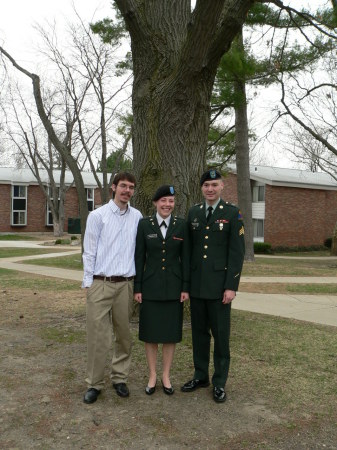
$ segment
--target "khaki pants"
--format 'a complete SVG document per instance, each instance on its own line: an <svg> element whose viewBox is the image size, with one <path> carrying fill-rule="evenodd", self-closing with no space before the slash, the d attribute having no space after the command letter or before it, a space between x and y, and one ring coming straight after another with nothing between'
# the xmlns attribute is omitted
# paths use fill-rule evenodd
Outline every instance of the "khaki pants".
<svg viewBox="0 0 337 450"><path fill-rule="evenodd" d="M126 382L128 377L131 359L131 355L132 339L129 324L131 318L133 305L133 281L126 281L114 283L101 280L94 280L87 292L87 376L86 381L89 388L102 389L104 385L104 377L105 367L109 351L112 344L112 336L114 332L114 341L111 374L112 383Z"/></svg>

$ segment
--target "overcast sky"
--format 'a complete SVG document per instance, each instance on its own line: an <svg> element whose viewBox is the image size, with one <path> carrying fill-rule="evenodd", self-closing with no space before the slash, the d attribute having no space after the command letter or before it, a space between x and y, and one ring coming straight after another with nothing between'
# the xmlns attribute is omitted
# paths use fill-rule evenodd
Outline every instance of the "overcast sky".
<svg viewBox="0 0 337 450"><path fill-rule="evenodd" d="M71 21L74 16L73 4L83 21L89 21L98 20L104 17L111 16L112 8L112 0L7 0L2 0L0 16L0 43L13 57L18 59L22 63L26 63L30 64L33 59L36 38L38 34L34 28L34 24L43 25L47 21L51 22L56 21L57 27L62 29L66 25L67 21Z"/></svg>
<svg viewBox="0 0 337 450"><path fill-rule="evenodd" d="M6 0L2 0L0 16L0 44L24 67L29 70L34 71L36 67L36 45L38 33L34 28L34 24L44 25L47 21L51 22L56 21L58 31L65 28L67 21L73 22L74 18L74 5L81 18L85 21L95 21L108 16L112 16L112 0ZM293 167L293 163L289 161L287 156L280 157L279 149L276 149L276 158L272 157L272 153L269 148L266 152L265 161L266 165L276 165L280 167ZM331 0L284 0L284 4L289 4L296 8L303 7L310 8L313 10L320 6L329 4ZM254 118L258 117L264 113L263 109L266 104L263 100L260 109L260 113L256 108ZM256 126L253 119L252 124L255 128Z"/></svg>

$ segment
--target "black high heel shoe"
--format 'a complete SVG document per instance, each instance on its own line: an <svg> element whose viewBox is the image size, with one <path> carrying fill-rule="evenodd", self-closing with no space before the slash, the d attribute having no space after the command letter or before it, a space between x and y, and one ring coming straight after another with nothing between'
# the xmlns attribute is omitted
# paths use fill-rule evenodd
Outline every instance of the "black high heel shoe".
<svg viewBox="0 0 337 450"><path fill-rule="evenodd" d="M151 387L147 386L146 385L145 392L147 395L151 395L154 394L154 393L156 389L156 383L155 386Z"/></svg>
<svg viewBox="0 0 337 450"><path fill-rule="evenodd" d="M172 386L168 388L169 387L165 387L162 380L161 380L163 391L166 395L173 395L174 391L173 387Z"/></svg>

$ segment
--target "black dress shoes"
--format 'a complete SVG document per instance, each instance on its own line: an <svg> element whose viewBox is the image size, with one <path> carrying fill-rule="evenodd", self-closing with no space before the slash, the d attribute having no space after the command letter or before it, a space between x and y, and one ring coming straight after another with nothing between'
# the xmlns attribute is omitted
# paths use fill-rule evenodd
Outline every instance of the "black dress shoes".
<svg viewBox="0 0 337 450"><path fill-rule="evenodd" d="M129 395L129 390L126 384L127 383L122 382L120 383L114 383L113 386L116 391L117 394L121 397L128 397Z"/></svg>
<svg viewBox="0 0 337 450"><path fill-rule="evenodd" d="M213 390L213 397L214 401L220 403L225 402L226 398L226 393L224 389L225 388L214 387Z"/></svg>
<svg viewBox="0 0 337 450"><path fill-rule="evenodd" d="M191 392L197 389L202 387L204 388L209 386L210 385L209 380L204 380L192 379L186 383L181 387L181 391L184 392Z"/></svg>
<svg viewBox="0 0 337 450"><path fill-rule="evenodd" d="M156 386L151 387L147 386L146 385L145 392L148 395L152 395L155 391L156 390Z"/></svg>
<svg viewBox="0 0 337 450"><path fill-rule="evenodd" d="M90 404L96 402L97 399L100 394L100 390L98 390L94 388L89 388L85 394L83 399L84 403Z"/></svg>
<svg viewBox="0 0 337 450"><path fill-rule="evenodd" d="M165 387L162 381L162 385L163 391L166 395L173 395L174 391L173 387L172 386L170 387Z"/></svg>

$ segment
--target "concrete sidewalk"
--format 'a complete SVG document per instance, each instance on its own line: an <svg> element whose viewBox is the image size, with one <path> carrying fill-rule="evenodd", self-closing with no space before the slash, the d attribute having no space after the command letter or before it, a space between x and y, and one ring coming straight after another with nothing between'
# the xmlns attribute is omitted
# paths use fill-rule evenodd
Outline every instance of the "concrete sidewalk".
<svg viewBox="0 0 337 450"><path fill-rule="evenodd" d="M236 299L232 302L232 307L236 309L294 319L337 327L337 296L329 295L298 295L270 294L252 293L238 292Z"/></svg>
<svg viewBox="0 0 337 450"><path fill-rule="evenodd" d="M238 292L236 299L233 302L233 308L241 310L306 321L326 325L337 326L337 296L331 295L297 295L267 294ZM54 256L61 256L59 252L40 255L22 256L7 258L0 258L0 268L4 268L39 275L78 281L80 286L83 275L82 271L43 266L39 266L25 263L31 259L56 257ZM327 283L337 283L337 277L242 277L240 282L257 283ZM61 252L62 256L73 254L78 254L80 258L80 249L77 248L66 252ZM47 248L43 246L38 246L41 248ZM23 264L18 262L23 260Z"/></svg>

